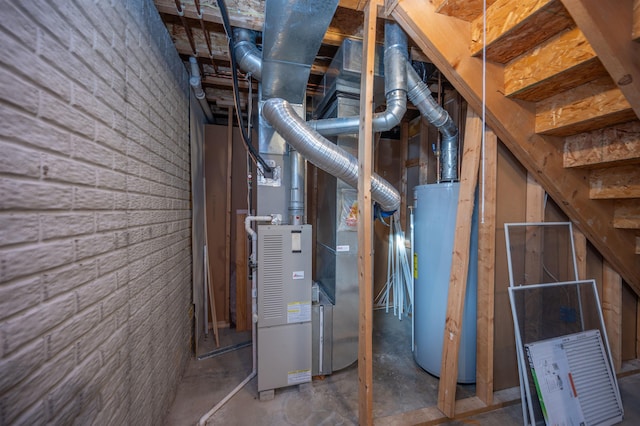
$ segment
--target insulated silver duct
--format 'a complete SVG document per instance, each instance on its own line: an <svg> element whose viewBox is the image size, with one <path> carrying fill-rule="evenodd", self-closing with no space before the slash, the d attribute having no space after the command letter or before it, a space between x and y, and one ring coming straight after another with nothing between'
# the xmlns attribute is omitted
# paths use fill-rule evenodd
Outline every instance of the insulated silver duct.
<svg viewBox="0 0 640 426"><path fill-rule="evenodd" d="M201 82L201 77L199 68L196 57L190 57L189 59L191 70L191 74L189 82L193 90L195 96L198 100L208 121L211 122L213 121L213 115L207 100L206 99L206 95L202 87Z"/></svg>
<svg viewBox="0 0 640 426"><path fill-rule="evenodd" d="M407 37L398 24L387 22L385 26L384 63L386 110L375 114L372 119L372 127L375 132L385 131L391 129L399 124L406 111L407 86L406 71L408 59L407 48ZM325 136L333 136L343 134L358 133L360 122L359 116L343 117L309 121L307 125Z"/></svg>
<svg viewBox="0 0 640 426"><path fill-rule="evenodd" d="M262 108L262 115L284 139L309 161L326 172L340 179L357 189L358 173L358 162L356 158L333 143L308 126L306 122L298 115L286 100L273 98L266 101ZM373 173L371 185L372 199L377 202L384 211L396 211L400 205L400 194L391 184L376 174Z"/></svg>
<svg viewBox="0 0 640 426"><path fill-rule="evenodd" d="M458 131L457 127L447 112L434 100L428 87L420 78L417 73L409 63L406 68L407 72L408 90L408 95L409 99L418 109L423 117L438 129L442 136L441 147L441 181L454 181L458 179L457 167L458 163L457 159L458 155Z"/></svg>
<svg viewBox="0 0 640 426"><path fill-rule="evenodd" d="M234 28L233 32L235 45L235 54L238 65L240 69L248 73L251 73L253 77L260 81L262 78L262 60L261 53L256 46L256 40L257 36L255 31L242 28Z"/></svg>

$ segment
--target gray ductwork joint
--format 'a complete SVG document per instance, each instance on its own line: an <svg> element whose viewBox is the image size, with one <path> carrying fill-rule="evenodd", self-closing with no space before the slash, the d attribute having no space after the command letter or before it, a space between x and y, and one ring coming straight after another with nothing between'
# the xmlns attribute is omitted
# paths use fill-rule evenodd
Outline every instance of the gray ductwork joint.
<svg viewBox="0 0 640 426"><path fill-rule="evenodd" d="M407 87L406 71L408 59L407 46L407 37L398 24L387 22L385 26L384 66L386 107L385 111L373 115L372 122L373 131L378 132L389 130L398 125L401 121L406 111ZM339 117L330 119L314 120L308 122L310 126L324 136L333 136L342 134L359 133L360 117Z"/></svg>
<svg viewBox="0 0 640 426"><path fill-rule="evenodd" d="M358 175L358 159L330 141L309 126L295 111L287 101L277 98L272 98L264 102L262 109L262 115L270 124L286 141L309 161L326 172L342 180L351 186L357 189ZM376 174L373 174L371 184L372 199L380 204L381 209L388 212L397 210L400 205L400 194L391 184Z"/></svg>
<svg viewBox="0 0 640 426"><path fill-rule="evenodd" d="M446 110L443 108L434 100L428 87L420 78L411 65L407 62L408 99L417 107L421 114L427 121L438 129L442 136L441 145L441 181L453 181L458 180L458 131L457 127Z"/></svg>
<svg viewBox="0 0 640 426"><path fill-rule="evenodd" d="M251 73L253 77L260 81L262 76L262 54L256 45L257 33L254 31L242 28L234 28L233 32L235 47L235 54L238 65L239 68L245 72Z"/></svg>

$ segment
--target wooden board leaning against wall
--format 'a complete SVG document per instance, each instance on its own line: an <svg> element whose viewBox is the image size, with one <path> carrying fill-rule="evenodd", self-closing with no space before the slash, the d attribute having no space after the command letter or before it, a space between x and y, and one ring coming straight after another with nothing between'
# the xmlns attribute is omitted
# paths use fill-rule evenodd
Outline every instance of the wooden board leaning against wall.
<svg viewBox="0 0 640 426"><path fill-rule="evenodd" d="M236 326L238 321L236 314L238 310L235 305L237 288L236 283L237 274L247 274L236 269L236 242L238 238L246 238L246 234L238 235L245 228L237 224L238 218L247 211L247 167L246 150L243 146L238 128L234 126L230 168L227 163L227 126L207 125L205 129L205 168L207 215L207 227L209 246L209 260L213 273L217 321L220 327ZM226 248L226 238L227 220L231 221L229 227L231 234L229 240L230 248ZM227 191L227 179L229 172L231 179L231 196L228 202ZM245 319L244 324L250 324L250 317ZM225 276L229 276L229 283L225 282ZM226 267L230 273L225 275ZM257 135L252 138L257 141Z"/></svg>

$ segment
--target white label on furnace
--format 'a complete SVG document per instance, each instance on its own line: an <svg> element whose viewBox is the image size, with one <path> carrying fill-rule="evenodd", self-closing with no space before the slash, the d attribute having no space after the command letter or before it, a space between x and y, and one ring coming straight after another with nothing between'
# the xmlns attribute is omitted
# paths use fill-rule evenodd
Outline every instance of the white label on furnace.
<svg viewBox="0 0 640 426"><path fill-rule="evenodd" d="M311 301L307 302L292 302L287 305L287 323L293 323L306 322L311 321Z"/></svg>
<svg viewBox="0 0 640 426"><path fill-rule="evenodd" d="M336 252L346 252L350 251L350 246L348 245L339 245L337 246L336 247Z"/></svg>
<svg viewBox="0 0 640 426"><path fill-rule="evenodd" d="M296 370L288 372L287 377L287 381L288 385L292 385L310 382L311 380L311 372L310 368L305 370Z"/></svg>
<svg viewBox="0 0 640 426"><path fill-rule="evenodd" d="M300 271L293 271L292 278L294 280L303 280L305 276L304 270Z"/></svg>

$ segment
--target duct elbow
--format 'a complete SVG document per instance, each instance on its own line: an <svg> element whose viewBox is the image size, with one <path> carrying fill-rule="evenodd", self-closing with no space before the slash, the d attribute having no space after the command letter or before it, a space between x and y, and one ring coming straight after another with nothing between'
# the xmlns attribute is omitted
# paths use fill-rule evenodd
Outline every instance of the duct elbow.
<svg viewBox="0 0 640 426"><path fill-rule="evenodd" d="M256 35L255 31L241 28L234 28L235 56L239 67L242 71L253 74L252 76L261 81L262 65L262 61L261 54L256 45Z"/></svg>
<svg viewBox="0 0 640 426"><path fill-rule="evenodd" d="M376 132L389 130L398 125L399 125L406 111L406 93L402 90L395 90L387 95L387 106L384 112L374 114L373 121L373 128Z"/></svg>

